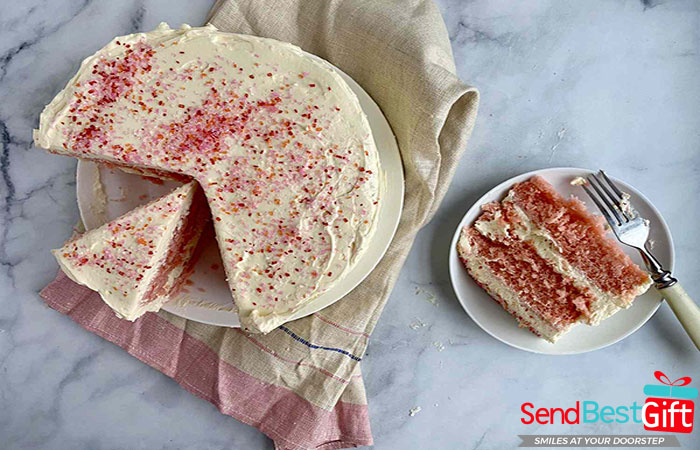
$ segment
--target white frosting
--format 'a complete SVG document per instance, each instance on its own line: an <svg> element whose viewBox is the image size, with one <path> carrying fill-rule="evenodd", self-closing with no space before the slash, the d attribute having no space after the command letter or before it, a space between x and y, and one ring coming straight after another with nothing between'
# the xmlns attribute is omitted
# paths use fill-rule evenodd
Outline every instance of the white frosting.
<svg viewBox="0 0 700 450"><path fill-rule="evenodd" d="M346 274L364 250L375 228L382 186L382 175L369 125L352 90L329 65L294 46L269 39L220 32L212 26L174 30L163 24L151 32L119 37L83 62L77 74L45 109L34 135L36 144L52 152L128 165L130 170L173 172L193 177L201 184L208 198L227 276L244 328L264 333L287 321L298 308L327 290Z"/></svg>
<svg viewBox="0 0 700 450"><path fill-rule="evenodd" d="M622 192L622 198L620 202L620 210L626 215L630 218L636 217L636 214L631 204L631 194L624 192Z"/></svg>
<svg viewBox="0 0 700 450"><path fill-rule="evenodd" d="M226 305L210 301L202 300L190 299L183 295L180 295L172 299L167 302L168 306L189 307L191 306L216 311L235 312L235 307L233 303Z"/></svg>
<svg viewBox="0 0 700 450"><path fill-rule="evenodd" d="M477 221L474 225L479 232L490 239L497 241L502 241L508 238L510 227L508 223L502 221L502 212L498 210L493 213L493 220L484 220L483 218Z"/></svg>
<svg viewBox="0 0 700 450"><path fill-rule="evenodd" d="M89 206L90 210L99 221L100 225L108 222L107 209L108 200L101 177L101 172L97 165L93 165L91 170L94 170L93 184L92 188L94 195L94 201Z"/></svg>

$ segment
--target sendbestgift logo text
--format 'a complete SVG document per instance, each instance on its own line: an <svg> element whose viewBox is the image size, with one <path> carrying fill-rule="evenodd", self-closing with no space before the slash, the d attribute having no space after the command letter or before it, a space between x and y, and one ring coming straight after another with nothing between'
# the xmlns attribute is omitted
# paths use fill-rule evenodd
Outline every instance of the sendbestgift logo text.
<svg viewBox="0 0 700 450"><path fill-rule="evenodd" d="M694 409L694 403L692 399L698 396L698 389L686 386L693 380L689 377L680 378L672 382L662 371L655 371L654 376L663 385L644 385L644 394L650 396L646 400L643 409L644 430L665 432L684 433L691 433L693 429Z"/></svg>
<svg viewBox="0 0 700 450"><path fill-rule="evenodd" d="M634 402L628 406L618 406L602 405L595 401L576 401L575 405L567 409L563 408L535 408L534 404L528 402L521 405L521 410L523 414L521 422L525 424L569 424L592 423L602 422L605 423L627 423L631 421L638 423L642 423L643 413L643 406Z"/></svg>
<svg viewBox="0 0 700 450"><path fill-rule="evenodd" d="M644 393L649 396L643 405L633 401L631 405L614 406L610 405L602 405L595 401L576 401L572 407L566 408L536 408L533 403L528 402L521 404L521 411L523 415L520 420L524 424L552 424L611 423L623 424L628 422L643 423L645 430L661 432L686 433L691 433L693 429L694 409L694 402L690 400L698 396L698 389L686 386L692 381L690 377L684 377L672 382L666 375L658 371L653 374L663 385L644 385Z"/></svg>

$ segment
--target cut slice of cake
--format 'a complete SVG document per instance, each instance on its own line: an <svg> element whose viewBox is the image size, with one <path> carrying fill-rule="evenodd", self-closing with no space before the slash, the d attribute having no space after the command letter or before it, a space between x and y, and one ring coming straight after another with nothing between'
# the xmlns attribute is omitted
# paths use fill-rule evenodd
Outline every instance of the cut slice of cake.
<svg viewBox="0 0 700 450"><path fill-rule="evenodd" d="M575 198L564 199L542 177L534 177L513 187L503 201L484 205L482 213L473 225L462 230L457 249L461 260L474 280L516 318L521 326L529 328L535 334L553 342L579 322L595 325L619 310L630 306L635 297L644 293L651 283L650 277L631 260L608 235L601 219L588 212L582 202Z"/></svg>
<svg viewBox="0 0 700 450"><path fill-rule="evenodd" d="M194 262L192 256L202 231L209 218L209 212L205 198L196 182L193 181L156 200L133 210L118 218L69 241L61 248L53 252L62 270L74 281L96 291L118 316L132 321L149 311L158 311L165 302L179 290Z"/></svg>

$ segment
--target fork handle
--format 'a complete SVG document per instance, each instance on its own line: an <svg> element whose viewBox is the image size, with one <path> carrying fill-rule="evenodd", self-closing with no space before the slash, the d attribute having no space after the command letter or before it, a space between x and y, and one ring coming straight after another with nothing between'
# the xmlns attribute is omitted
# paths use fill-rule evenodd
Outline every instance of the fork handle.
<svg viewBox="0 0 700 450"><path fill-rule="evenodd" d="M700 350L700 308L690 297L678 282L668 287L658 289L658 292L665 298L667 302L698 350Z"/></svg>

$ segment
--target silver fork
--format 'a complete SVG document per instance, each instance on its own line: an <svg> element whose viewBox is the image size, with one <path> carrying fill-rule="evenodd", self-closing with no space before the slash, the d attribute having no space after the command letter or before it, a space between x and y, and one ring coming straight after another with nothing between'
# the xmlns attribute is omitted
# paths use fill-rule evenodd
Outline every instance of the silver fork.
<svg viewBox="0 0 700 450"><path fill-rule="evenodd" d="M700 349L700 309L672 275L670 271L664 269L658 260L650 252L647 244L649 233L649 222L640 216L630 203L630 196L619 189L607 176L601 169L597 174L591 174L586 177L586 183L582 183L583 188L596 205L619 241L624 244L638 250L649 272L657 290L667 302L699 351Z"/></svg>

